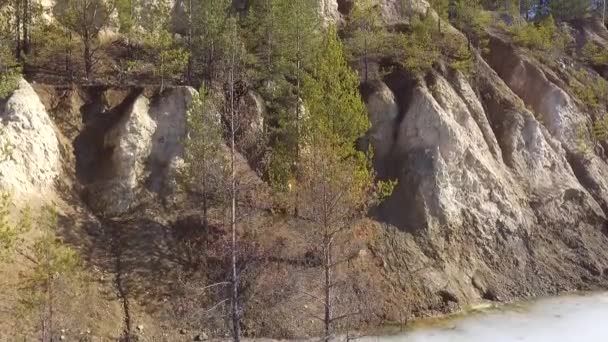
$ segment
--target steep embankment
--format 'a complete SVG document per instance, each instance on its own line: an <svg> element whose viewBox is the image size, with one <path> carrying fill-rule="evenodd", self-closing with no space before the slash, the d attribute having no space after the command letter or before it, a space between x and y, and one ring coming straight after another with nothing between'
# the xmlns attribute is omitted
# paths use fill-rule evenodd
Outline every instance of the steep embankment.
<svg viewBox="0 0 608 342"><path fill-rule="evenodd" d="M591 156L580 151L580 138L579 127L590 124L591 118L569 88L568 66L560 73L513 46L507 36L491 31L488 51L478 58L473 73L468 75L438 67L418 83L398 69L381 81L362 85L373 126L368 137L376 149L374 164L380 176L400 179L395 193L374 214L378 222L363 222L352 240L359 252L339 273L354 280L341 302L370 313L363 320L402 322L411 316L450 311L482 299L499 300L608 286L608 231L605 224L608 207L608 166L601 145L594 146ZM110 220L77 219L72 242L80 245L87 255L87 261L111 275L126 327L144 321L165 327L165 334L175 333L182 327L193 329L205 318L208 332L222 332L222 322L201 317L196 308L210 304L201 299L200 284L221 280L223 231L220 225L202 233L197 202L175 188L175 175L182 151L181 142L186 133L185 113L194 91L188 88L174 88L159 96L151 89L62 88L36 85L37 95L25 81L2 107L2 121L15 148L12 159L0 163L0 185L24 195L54 191L77 211L113 216ZM312 334L318 323L301 312L316 304L301 293L320 290L307 287L318 275L302 223L272 213L263 186L244 158L239 162L242 179L253 185L243 197L248 204L247 220L256 228L244 233L246 246L265 258L249 266L244 329L249 335L285 337ZM252 138L263 126L263 102L252 92L247 99ZM607 29L596 25L579 29L577 39L591 39L606 46ZM383 14L388 23L396 24L406 20L398 15L397 1L384 1ZM192 279L192 271L205 259L204 279ZM346 1L327 7L337 21ZM63 187L47 186L48 182L59 175ZM213 255L200 256L201 240ZM256 149L249 139L245 152Z"/></svg>

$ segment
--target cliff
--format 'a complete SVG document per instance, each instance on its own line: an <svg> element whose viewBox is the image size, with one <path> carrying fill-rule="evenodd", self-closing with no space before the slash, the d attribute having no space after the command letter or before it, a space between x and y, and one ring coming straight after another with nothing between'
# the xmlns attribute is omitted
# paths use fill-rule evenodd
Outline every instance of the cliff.
<svg viewBox="0 0 608 342"><path fill-rule="evenodd" d="M380 178L399 179L396 191L357 228L353 242L359 253L339 271L342 277L356 280L341 300L353 309L366 309L365 322L403 322L411 317L450 312L482 300L501 301L579 290L589 290L608 287L608 167L604 144L591 138L591 123L597 119L571 89L577 67L589 68L566 58L550 66L513 44L505 33L490 29L488 47L478 57L470 75L438 66L419 81L397 69L380 80L361 85L372 125L367 137L375 149L374 166ZM74 221L69 241L84 250L89 264L119 281L102 283L98 290L119 286L121 294L104 299L109 303L131 301L134 319L153 326L147 335L180 339L179 329L197 325L195 309L186 305L197 280L180 278L196 257L181 244L185 236L210 236L211 250L222 248L222 229L200 233L200 209L176 184L186 130L186 111L196 90L186 87L174 87L159 95L154 88L70 87L22 83L0 108L4 134L0 139L15 146L10 159L0 162L0 184L20 197L56 198L66 210L65 216ZM267 189L254 170L256 163L244 147L238 163L242 178L252 185L242 199L248 203L248 220L260 227L246 234L246 244L266 256L270 263L252 262L244 330L248 335L282 337L307 336L319 323L301 317L301 311L315 304L301 294L308 280L318 277L314 269L301 261L307 258L306 235L296 220L274 213ZM577 41L592 40L608 48L608 31L601 25L582 25L572 28ZM253 93L246 109L254 119L248 130L257 131L263 123L263 106ZM328 20L338 20L347 15L347 0L327 3ZM382 1L382 12L387 22L396 24L404 20L396 11L397 1ZM219 279L221 257L205 271L207 279ZM122 321L120 309L102 319ZM208 326L209 333L222 331L218 321ZM591 147L589 152L581 150L581 140ZM419 1L421 12L427 6Z"/></svg>

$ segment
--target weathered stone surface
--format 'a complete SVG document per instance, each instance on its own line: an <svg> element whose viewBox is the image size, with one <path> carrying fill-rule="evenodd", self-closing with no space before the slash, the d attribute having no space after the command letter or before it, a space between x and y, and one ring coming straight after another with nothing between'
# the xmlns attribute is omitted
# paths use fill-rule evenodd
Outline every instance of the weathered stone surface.
<svg viewBox="0 0 608 342"><path fill-rule="evenodd" d="M401 243L391 245L392 253L405 253L405 246L414 257L392 262L401 265L395 271L416 269L427 262L434 266L422 266L413 281L420 284L425 292L436 293L446 286L456 289L455 295L470 302L478 298L498 300L530 292L542 293L584 286L576 274L586 274L585 264L592 260L594 270L608 265L608 254L602 246L608 241L600 231L605 215L599 204L577 177L568 160L567 144L571 141L564 135L575 121L576 108L561 89L550 88L550 93L562 96L558 105L548 100L537 102L555 121L539 122L511 89L489 66L481 61L474 87L463 75L453 74L448 77L436 73L414 89L406 106L401 108L391 151L385 158L387 163L397 164L399 184L393 195L381 208L380 217L406 233ZM561 244L577 247L565 255ZM410 233L417 237L413 246L406 242ZM429 262L415 251L433 255ZM399 282L406 281L404 275L394 275ZM385 150L386 140L378 147ZM478 274L484 274L483 286ZM568 271L568 276L554 276ZM598 172L606 168L597 165ZM472 88L479 89L480 97Z"/></svg>
<svg viewBox="0 0 608 342"><path fill-rule="evenodd" d="M104 138L104 149L111 151L110 163L111 175L96 185L95 191L100 195L96 198L97 208L107 213L118 213L126 211L136 200L136 193L145 187L149 190L159 193L169 191L175 174L174 169L178 164L183 152L182 140L186 135L186 114L195 92L192 88L179 87L168 90L164 93L151 99L141 95L135 100L128 113L124 114L118 122L106 134Z"/></svg>
<svg viewBox="0 0 608 342"><path fill-rule="evenodd" d="M22 196L36 196L43 197L54 191L54 182L61 172L61 157L58 139L53 123L35 91L25 80L20 80L18 89L3 103L0 102L0 146L8 146L11 151L9 156L0 156L0 189L12 193L14 198L18 199Z"/></svg>

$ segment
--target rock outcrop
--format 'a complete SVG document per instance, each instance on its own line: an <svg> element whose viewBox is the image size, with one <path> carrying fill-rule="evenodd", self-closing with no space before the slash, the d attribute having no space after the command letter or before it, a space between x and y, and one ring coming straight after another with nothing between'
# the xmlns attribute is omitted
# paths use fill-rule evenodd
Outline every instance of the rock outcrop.
<svg viewBox="0 0 608 342"><path fill-rule="evenodd" d="M195 92L193 88L181 87L167 90L164 94L149 98L142 94L136 98L126 113L118 113L120 117L103 136L103 150L109 153L106 160L107 173L100 178L93 181L89 188L94 194L89 196L92 206L107 214L116 214L125 212L136 202L138 192L146 190L165 195L170 192L174 181L175 171L183 152L182 140L186 137L186 114Z"/></svg>
<svg viewBox="0 0 608 342"><path fill-rule="evenodd" d="M35 91L25 80L20 80L18 89L4 101L0 100L0 148L8 148L8 155L0 155L0 190L12 193L14 198L18 201L32 196L41 198L51 195L54 191L55 181L62 171L60 144L52 121Z"/></svg>
<svg viewBox="0 0 608 342"><path fill-rule="evenodd" d="M380 95L387 90L375 91L367 100L372 122L372 141L381 157L376 164L392 166L386 176L398 178L399 184L393 195L381 208L379 216L403 231L401 243L385 245L380 253L388 256L402 253L401 259L388 258L387 278L398 284L413 282L421 285L416 291L435 294L438 301L446 290L460 301L470 302L480 298L492 300L584 288L605 282L602 270L608 269L607 236L603 231L606 219L605 184L607 167L600 154L582 162L577 144L576 127L591 119L562 87L557 75L550 75L536 60L517 53L503 40L493 42L488 65L480 58L474 80L457 72L435 73L408 93L400 93L403 89L393 84L392 89L400 105L398 119L389 119L394 130L378 119L393 106L389 96ZM413 280L400 273L403 269L419 271ZM376 134L379 130L395 134Z"/></svg>
<svg viewBox="0 0 608 342"><path fill-rule="evenodd" d="M476 59L474 76L438 66L419 80L396 68L388 77L361 86L372 125L367 137L374 148L374 164L381 178L399 180L395 193L373 213L377 222L365 222L355 238L359 252L353 259L362 294L368 288L381 288L374 314L388 321L399 321L408 315L452 311L456 304L468 304L482 299L501 300L573 290L585 290L608 285L608 231L606 227L608 208L608 163L599 143L589 157L579 151L579 127L592 121L568 87L567 72L559 73L511 45L509 38L492 32L488 52ZM176 172L183 152L182 141L187 134L186 111L196 91L186 87L175 87L159 96L149 89L89 89L64 100L81 122L72 125L78 133L63 134L74 139L75 175L87 203L96 212L118 217L150 197L158 202L174 192ZM237 140L244 157L238 157L239 181L247 179L256 186L241 193L251 212L264 211L269 217L258 231L245 233L252 246L270 249L277 268L266 267L257 285L276 290L273 280L281 277L282 292L275 309L247 302L249 312L262 313L264 318L247 317L253 331L265 332L273 325L288 337L305 334L294 313L301 308L298 286L318 276L314 267L302 267L300 257L308 255L304 233L292 227L301 223L291 218L272 226L277 217L260 194L265 186L249 166L256 166L259 149L257 138L264 133L265 102L251 90L243 97L243 119ZM63 170L58 133L37 95L24 80L17 91L1 106L3 133L0 141L10 141L15 148L10 158L0 163L0 186L20 194L53 192L52 182ZM326 22L338 22L348 15L352 1L323 0L321 6ZM409 19L398 0L381 1L385 22L398 27ZM146 212L138 214L159 232L169 225L169 214L162 212L164 222L151 220ZM589 26L581 36L604 43L607 35ZM172 246L160 232L146 237L156 245ZM413 1L411 11L418 13L427 11L427 1ZM148 245L133 243L133 250L148 256ZM173 268L174 259L161 260ZM281 310L286 316L270 315Z"/></svg>

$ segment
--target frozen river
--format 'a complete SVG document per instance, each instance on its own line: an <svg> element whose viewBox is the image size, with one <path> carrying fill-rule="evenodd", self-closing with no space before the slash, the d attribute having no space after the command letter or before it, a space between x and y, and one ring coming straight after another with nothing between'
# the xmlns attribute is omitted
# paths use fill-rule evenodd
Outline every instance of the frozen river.
<svg viewBox="0 0 608 342"><path fill-rule="evenodd" d="M376 342L523 342L608 342L608 293L601 294L573 295L539 300L531 303L512 305L497 309L490 309L472 313L464 316L452 318L428 324L419 324L406 332L393 334L385 336L362 338L356 341Z"/></svg>

